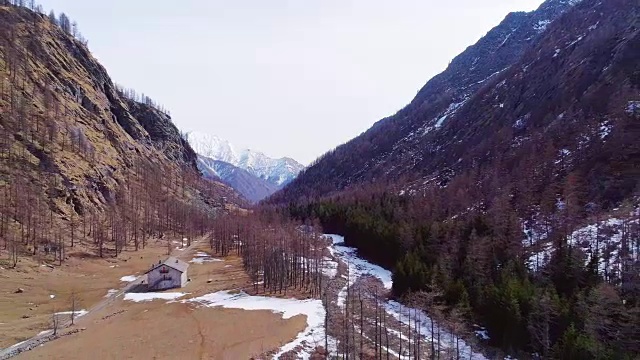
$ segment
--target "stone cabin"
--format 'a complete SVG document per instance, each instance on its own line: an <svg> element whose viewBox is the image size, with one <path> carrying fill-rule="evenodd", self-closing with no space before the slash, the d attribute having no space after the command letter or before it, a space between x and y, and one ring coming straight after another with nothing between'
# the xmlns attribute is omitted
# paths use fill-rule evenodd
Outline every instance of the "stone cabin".
<svg viewBox="0 0 640 360"><path fill-rule="evenodd" d="M185 286L188 280L187 269L188 271L188 263L185 262L174 257L170 257L165 260L152 265L152 267L146 273L147 277L148 287L149 290L162 290L174 288L179 288Z"/></svg>

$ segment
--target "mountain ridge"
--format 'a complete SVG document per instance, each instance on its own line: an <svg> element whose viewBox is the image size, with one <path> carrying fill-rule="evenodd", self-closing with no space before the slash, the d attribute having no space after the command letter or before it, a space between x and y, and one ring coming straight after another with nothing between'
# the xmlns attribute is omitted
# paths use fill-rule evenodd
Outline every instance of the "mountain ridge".
<svg viewBox="0 0 640 360"><path fill-rule="evenodd" d="M211 159L198 154L198 167L205 178L222 181L236 190L252 203L256 203L274 193L278 188L264 179L257 177L246 170L224 161Z"/></svg>
<svg viewBox="0 0 640 360"><path fill-rule="evenodd" d="M265 198L292 181L304 167L299 163L290 157L272 158L261 152L250 149L236 150L230 142L214 135L195 132L190 132L187 136L189 142L199 155L198 165L201 171L209 176L213 173L225 182L236 189L251 201L256 202ZM248 175L252 176L256 179L249 179Z"/></svg>
<svg viewBox="0 0 640 360"><path fill-rule="evenodd" d="M567 10L585 6L583 1L548 0L533 12L510 14L484 37L455 58L444 72L430 79L408 105L397 113L379 121L362 134L322 156L305 169L290 185L274 196L274 201L287 200L339 191L363 184L417 181L423 176L429 178L445 178L453 163L435 165L434 153L444 154L443 142L456 137L444 135L451 130L449 124L458 113L470 108L469 101L481 91L496 81L500 82L511 73L509 68L518 62L528 49L535 46L548 32L555 22L566 15ZM465 111L465 116L469 115L470 111ZM544 28L539 27L542 21Z"/></svg>
<svg viewBox="0 0 640 360"><path fill-rule="evenodd" d="M139 196L150 202L154 196L176 201L176 205L205 211L223 207L225 202L243 204L238 194L221 182L202 183L198 178L195 153L165 112L127 96L111 80L106 70L91 54L87 47L47 16L18 6L0 6L0 68L2 72L0 102L0 185L12 195L5 198L2 211L21 204L29 198L34 208L28 211L52 211L51 224L59 222L61 232L75 218L87 216L101 216L107 212L120 211L133 188L139 189ZM162 194L152 195L143 190L145 182L153 183L156 191L162 190ZM178 194L171 189L177 185L167 183L181 178L185 191ZM2 232L11 228L3 218ZM34 247L42 239L33 237ZM19 223L27 218L18 217L13 220ZM164 176L150 177L160 171Z"/></svg>
<svg viewBox="0 0 640 360"><path fill-rule="evenodd" d="M356 247L360 256L393 270L393 293L397 298L413 300L432 308L434 303L444 306L449 314L463 314L467 322L483 326L482 341L519 358L610 359L633 359L640 353L637 331L640 269L640 143L640 6L637 0L555 1L544 2L535 15L511 14L478 43L460 55L444 73L432 78L404 110L380 121L364 133L318 159L289 185L269 198L264 205L304 222L319 221L326 232L343 235L346 245ZM472 70L474 62L489 66ZM487 358L504 358L501 353Z"/></svg>

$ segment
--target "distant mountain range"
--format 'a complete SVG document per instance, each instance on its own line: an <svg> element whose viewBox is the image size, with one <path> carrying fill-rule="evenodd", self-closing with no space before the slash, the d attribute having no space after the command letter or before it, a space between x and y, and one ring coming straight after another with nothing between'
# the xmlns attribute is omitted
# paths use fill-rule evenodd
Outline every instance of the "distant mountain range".
<svg viewBox="0 0 640 360"><path fill-rule="evenodd" d="M198 155L198 167L205 177L221 180L231 186L252 202L257 202L272 194L293 180L305 167L293 159L288 157L274 159L261 152L249 149L236 151L231 143L214 135L192 132L188 136L188 141Z"/></svg>

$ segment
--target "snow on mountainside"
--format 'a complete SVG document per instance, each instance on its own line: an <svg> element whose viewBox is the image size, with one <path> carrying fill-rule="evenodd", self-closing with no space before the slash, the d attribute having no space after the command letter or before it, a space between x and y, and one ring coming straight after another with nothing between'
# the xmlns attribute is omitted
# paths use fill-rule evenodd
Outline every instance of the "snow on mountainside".
<svg viewBox="0 0 640 360"><path fill-rule="evenodd" d="M621 159L635 159L636 146L627 136L638 113L633 104L638 101L637 42L637 1L547 0L536 11L511 13L496 27L454 59L446 70L428 81L409 104L397 113L379 121L364 133L324 155L272 199L276 203L363 187L372 183L396 183L404 190L420 190L434 183L444 186L459 175L473 170L481 174L493 166L505 166L513 175L526 158L531 164L525 170L543 166L543 157L529 158L531 154L546 148L561 150L572 160L559 174L563 176L571 170L593 171L605 179L632 179L633 162L624 163L623 171L606 158L612 154ZM610 201L615 202L626 196L626 192ZM557 138L550 134L564 134Z"/></svg>
<svg viewBox="0 0 640 360"><path fill-rule="evenodd" d="M231 144L227 141L216 136L204 133L190 132L188 135L188 141L197 154L213 159L228 162L226 163L237 164L237 155Z"/></svg>
<svg viewBox="0 0 640 360"><path fill-rule="evenodd" d="M205 177L213 179L218 178L235 189L252 202L257 202L267 197L293 180L304 167L293 159L286 157L278 159L274 159L260 152L249 149L236 151L229 142L214 135L192 132L188 136L188 140L195 151L199 154L197 163L198 167Z"/></svg>
<svg viewBox="0 0 640 360"><path fill-rule="evenodd" d="M292 159L287 157L276 159L270 157L263 153L249 149L236 151L229 142L214 135L206 134L191 131L188 135L188 140L190 144L197 153L205 157L215 160L223 161L245 170L254 175L280 188L293 180L304 167L303 165Z"/></svg>
<svg viewBox="0 0 640 360"><path fill-rule="evenodd" d="M265 198L278 190L278 187L256 176L241 168L229 163L219 160L215 160L198 154L197 165L205 178L212 179L220 179L225 183L233 188L244 196L248 200L252 202L257 202Z"/></svg>
<svg viewBox="0 0 640 360"><path fill-rule="evenodd" d="M246 149L240 153L239 159L236 165L265 180L281 187L292 181L304 167L293 159L286 157L278 159L273 159L267 156L263 153Z"/></svg>
<svg viewBox="0 0 640 360"><path fill-rule="evenodd" d="M580 252L586 265L593 261L598 273L608 279L619 277L628 276L627 272L632 268L633 259L637 259L640 253L640 240L630 235L634 233L632 229L640 227L640 204L636 204L631 212L617 211L616 215L605 218L577 229L568 235L568 244ZM533 272L539 272L547 266L554 252L554 245L549 236L554 228L539 219L533 219L524 225L524 236L523 244L527 252L527 265Z"/></svg>

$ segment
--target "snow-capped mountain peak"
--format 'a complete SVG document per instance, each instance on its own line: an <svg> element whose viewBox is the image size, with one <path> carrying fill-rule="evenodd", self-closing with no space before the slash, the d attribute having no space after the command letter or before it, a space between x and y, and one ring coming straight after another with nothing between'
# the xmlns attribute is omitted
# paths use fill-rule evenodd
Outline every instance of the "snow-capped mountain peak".
<svg viewBox="0 0 640 360"><path fill-rule="evenodd" d="M228 162L235 165L238 161L238 155L231 144L231 143L215 135L196 132L188 132L188 141L196 153L212 159Z"/></svg>
<svg viewBox="0 0 640 360"><path fill-rule="evenodd" d="M214 160L223 161L245 170L257 177L262 179L280 188L295 178L304 166L289 157L277 158L272 158L262 152L251 149L247 149L236 151L230 142L213 135L196 132L191 132L188 136L189 143L197 153L203 156Z"/></svg>

